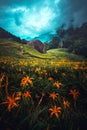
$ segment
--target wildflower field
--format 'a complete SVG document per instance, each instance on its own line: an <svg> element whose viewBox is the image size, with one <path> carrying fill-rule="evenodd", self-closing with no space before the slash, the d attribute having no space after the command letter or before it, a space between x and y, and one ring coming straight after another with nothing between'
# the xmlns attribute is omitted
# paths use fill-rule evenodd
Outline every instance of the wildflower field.
<svg viewBox="0 0 87 130"><path fill-rule="evenodd" d="M65 61L62 57L62 60L52 59L41 59L33 57L28 60L29 59L24 59L12 57L0 57L0 130L86 130L87 112L87 108L86 110L87 104L87 62L85 61L75 62L77 61L68 61L70 60Z"/></svg>

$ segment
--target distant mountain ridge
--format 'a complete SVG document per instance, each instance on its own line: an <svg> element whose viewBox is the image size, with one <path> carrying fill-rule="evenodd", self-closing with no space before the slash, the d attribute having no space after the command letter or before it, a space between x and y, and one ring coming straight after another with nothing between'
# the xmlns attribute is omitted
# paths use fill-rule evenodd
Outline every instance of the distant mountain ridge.
<svg viewBox="0 0 87 130"><path fill-rule="evenodd" d="M51 38L57 35L56 33L51 34L48 32L49 33L45 33L37 36L33 38L28 37L25 39L30 40L40 40L42 42L49 42L53 39Z"/></svg>
<svg viewBox="0 0 87 130"><path fill-rule="evenodd" d="M12 34L6 30L1 27L0 28L0 38L2 38L14 41L21 42L24 40L29 41L36 40L40 40L42 42L49 42L53 39L51 38L57 35L57 34L52 33L54 34L52 34L48 33L50 32L42 34L37 36L38 37L30 38L32 37L27 37L23 39L22 40L19 36L18 38L17 36Z"/></svg>
<svg viewBox="0 0 87 130"><path fill-rule="evenodd" d="M14 41L21 42L21 39L18 37L12 34L1 27L0 28L0 38L2 38Z"/></svg>
<svg viewBox="0 0 87 130"><path fill-rule="evenodd" d="M14 35L0 27L0 38L5 39L12 41L15 41L23 44L27 44L31 45L38 51L42 53L45 53L46 51L46 47L41 41L37 40L32 40L28 41L24 39L21 40L20 38Z"/></svg>

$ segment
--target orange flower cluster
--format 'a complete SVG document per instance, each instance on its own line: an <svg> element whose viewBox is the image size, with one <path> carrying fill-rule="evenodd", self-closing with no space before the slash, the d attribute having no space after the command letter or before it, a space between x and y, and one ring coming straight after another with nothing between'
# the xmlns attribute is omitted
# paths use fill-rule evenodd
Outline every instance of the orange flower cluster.
<svg viewBox="0 0 87 130"><path fill-rule="evenodd" d="M59 116L59 113L61 113L61 107L53 106L55 107L49 108L49 110L51 113L50 112L50 116L51 118L54 114L58 120Z"/></svg>
<svg viewBox="0 0 87 130"><path fill-rule="evenodd" d="M28 85L28 84L32 85L33 83L30 77L28 76L26 77L24 77L21 81L20 86L24 86L23 87Z"/></svg>

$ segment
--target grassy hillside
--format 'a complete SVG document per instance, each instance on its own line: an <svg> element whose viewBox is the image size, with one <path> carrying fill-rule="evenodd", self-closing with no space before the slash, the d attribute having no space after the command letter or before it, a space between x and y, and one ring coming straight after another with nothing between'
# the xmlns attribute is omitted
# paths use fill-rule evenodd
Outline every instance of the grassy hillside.
<svg viewBox="0 0 87 130"><path fill-rule="evenodd" d="M46 54L42 54L37 51L33 48L27 45L23 45L23 53L20 48L21 44L15 42L4 40L0 40L0 130L37 130L85 130L87 118L87 112L86 108L87 104L87 68L86 59L73 54L68 53L66 49L55 49L49 50Z"/></svg>
<svg viewBox="0 0 87 130"><path fill-rule="evenodd" d="M38 60L41 59L49 59L61 61L82 61L87 60L83 58L83 57L75 55L76 54L71 54L67 52L67 49L52 49L47 51L46 54L45 54L40 53L32 47L28 45L18 44L20 43L9 41L4 39L0 39L0 57L7 57L14 58L12 57L16 58L25 59L34 58L38 58ZM23 49L21 49L21 46L23 46ZM23 50L23 54L22 52Z"/></svg>
<svg viewBox="0 0 87 130"><path fill-rule="evenodd" d="M51 54L44 54L40 53L32 47L28 45L22 44L15 42L14 42L7 40L3 39L5 40L1 39L0 40L0 56L2 57L6 57L11 56L9 57L23 58L35 57L40 58L51 58L50 55ZM21 51L21 46L23 46L23 50L22 48L23 52L23 54Z"/></svg>

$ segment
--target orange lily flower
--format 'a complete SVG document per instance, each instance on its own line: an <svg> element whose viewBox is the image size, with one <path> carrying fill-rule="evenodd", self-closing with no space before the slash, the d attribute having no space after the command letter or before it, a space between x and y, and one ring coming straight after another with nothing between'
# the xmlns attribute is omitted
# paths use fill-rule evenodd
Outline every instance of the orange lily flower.
<svg viewBox="0 0 87 130"><path fill-rule="evenodd" d="M78 97L80 93L78 92L80 91L78 91L74 89L75 90L70 90L70 93L68 93L72 95L74 100L76 100Z"/></svg>
<svg viewBox="0 0 87 130"><path fill-rule="evenodd" d="M27 97L31 98L31 93L27 91L22 95L27 98Z"/></svg>
<svg viewBox="0 0 87 130"><path fill-rule="evenodd" d="M51 77L49 77L48 80L51 81L54 79Z"/></svg>
<svg viewBox="0 0 87 130"><path fill-rule="evenodd" d="M50 97L54 100L58 97L58 93L52 92L54 93L50 93L50 96L48 97Z"/></svg>
<svg viewBox="0 0 87 130"><path fill-rule="evenodd" d="M48 75L47 70L43 70L42 69L41 74L43 74L47 75L47 73Z"/></svg>
<svg viewBox="0 0 87 130"><path fill-rule="evenodd" d="M28 84L32 85L32 81L30 77L28 76L26 77L24 77L21 81L20 86L27 86Z"/></svg>
<svg viewBox="0 0 87 130"><path fill-rule="evenodd" d="M64 73L62 73L62 77L65 77L67 75Z"/></svg>
<svg viewBox="0 0 87 130"><path fill-rule="evenodd" d="M50 116L52 117L54 114L58 120L59 116L59 113L61 113L61 107L54 106L53 108L49 108L50 113L51 111Z"/></svg>
<svg viewBox="0 0 87 130"><path fill-rule="evenodd" d="M35 71L36 72L40 72L42 70L40 68L36 68Z"/></svg>
<svg viewBox="0 0 87 130"><path fill-rule="evenodd" d="M16 96L19 97L21 97L22 93L21 91L17 92L16 91Z"/></svg>
<svg viewBox="0 0 87 130"><path fill-rule="evenodd" d="M76 70L80 67L77 65L76 65L72 68Z"/></svg>
<svg viewBox="0 0 87 130"><path fill-rule="evenodd" d="M12 111L10 110L14 107L16 107L20 105L15 102L18 100L20 100L20 97L15 97L14 98L15 94L14 92L11 98L11 96L7 96L7 101L5 102L0 103L3 104L8 104L8 111Z"/></svg>
<svg viewBox="0 0 87 130"><path fill-rule="evenodd" d="M55 86L59 88L61 87L62 83L57 81L54 83L54 87Z"/></svg>
<svg viewBox="0 0 87 130"><path fill-rule="evenodd" d="M70 102L67 100L63 100L63 105L66 107L70 107Z"/></svg>

